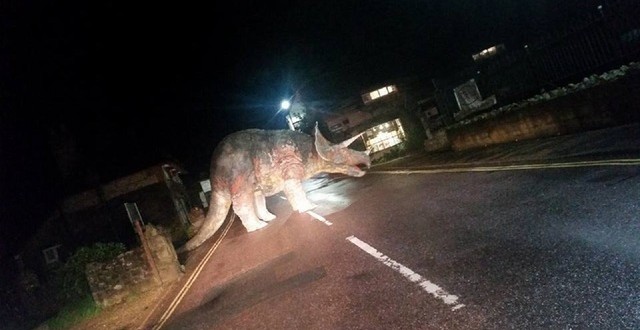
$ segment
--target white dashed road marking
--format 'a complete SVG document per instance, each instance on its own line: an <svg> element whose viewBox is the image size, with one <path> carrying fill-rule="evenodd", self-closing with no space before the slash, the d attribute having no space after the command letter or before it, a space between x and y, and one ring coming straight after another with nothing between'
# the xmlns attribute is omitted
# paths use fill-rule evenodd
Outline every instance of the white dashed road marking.
<svg viewBox="0 0 640 330"><path fill-rule="evenodd" d="M431 294L436 298L441 300L448 305L456 305L451 308L452 312L466 306L463 304L456 304L458 300L458 296L450 294L439 286L421 276L405 266L393 260L380 252L373 247L354 236L348 236L346 239L384 264L397 271L411 282L416 283L425 291Z"/></svg>
<svg viewBox="0 0 640 330"><path fill-rule="evenodd" d="M378 260L401 274L411 282L416 283L425 291L431 294L436 298L441 300L448 305L454 305L450 310L455 311L465 306L464 304L456 304L458 300L458 296L449 294L439 286L421 276L405 266L393 260L387 256L381 253L371 246L352 235L346 238L349 241ZM306 213L328 226L332 226L332 223L322 216L312 211L307 211ZM282 199L286 200L286 197L281 196Z"/></svg>
<svg viewBox="0 0 640 330"><path fill-rule="evenodd" d="M312 216L312 217L328 226L331 226L332 224L332 223L322 216L312 211L307 211L306 213Z"/></svg>
<svg viewBox="0 0 640 330"><path fill-rule="evenodd" d="M320 215L312 211L307 211L306 213L313 217L315 219L323 223L328 226L331 226L333 223L327 220L327 219ZM281 199L286 200L287 200L287 198L283 196L279 196Z"/></svg>

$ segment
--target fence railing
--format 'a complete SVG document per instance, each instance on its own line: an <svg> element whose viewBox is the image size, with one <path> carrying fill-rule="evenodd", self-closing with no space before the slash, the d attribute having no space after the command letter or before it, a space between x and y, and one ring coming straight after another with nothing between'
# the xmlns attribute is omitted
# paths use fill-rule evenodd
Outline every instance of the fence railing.
<svg viewBox="0 0 640 330"><path fill-rule="evenodd" d="M543 37L518 49L512 49L462 70L447 78L435 80L437 103L444 122L448 124L455 122L454 115L459 110L452 89L466 80L474 78L483 96L496 95L498 102L495 107L511 103L539 93L542 89L549 90L574 82L592 74L599 74L640 58L640 2L636 0L609 0L586 15L583 21L576 23L568 29Z"/></svg>

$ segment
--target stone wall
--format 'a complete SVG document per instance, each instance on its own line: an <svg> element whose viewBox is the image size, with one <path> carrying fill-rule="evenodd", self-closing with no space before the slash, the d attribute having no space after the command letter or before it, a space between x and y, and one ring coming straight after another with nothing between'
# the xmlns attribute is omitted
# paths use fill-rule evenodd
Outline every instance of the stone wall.
<svg viewBox="0 0 640 330"><path fill-rule="evenodd" d="M156 284L150 271L144 259L144 253L141 248L125 252L110 262L104 263L92 263L88 265L86 271L87 279L91 289L93 298L96 303L103 307L107 307L122 302L130 295L147 291L153 288Z"/></svg>
<svg viewBox="0 0 640 330"><path fill-rule="evenodd" d="M155 227L147 224L145 232L150 249L155 261L159 274L162 283L169 283L178 279L182 274L180 264L172 241L168 234L163 233Z"/></svg>
<svg viewBox="0 0 640 330"><path fill-rule="evenodd" d="M148 291L160 285L169 283L178 279L182 273L178 259L170 238L153 226L147 224L145 234L157 268L159 279L151 270L144 257L144 252L142 248L137 248L123 253L110 262L102 263L92 263L87 265L86 275L95 302L102 307L107 307L124 301L129 296Z"/></svg>
<svg viewBox="0 0 640 330"><path fill-rule="evenodd" d="M515 141L572 133L624 124L640 120L640 73L634 75L579 91L542 102L534 103L515 110L495 115L487 114L482 118L465 123L456 125L447 129L447 137L453 150L462 150Z"/></svg>
<svg viewBox="0 0 640 330"><path fill-rule="evenodd" d="M432 134L431 138L424 141L424 150L432 152L430 151L446 150L451 148L450 142L447 136L447 133L445 129L440 129Z"/></svg>

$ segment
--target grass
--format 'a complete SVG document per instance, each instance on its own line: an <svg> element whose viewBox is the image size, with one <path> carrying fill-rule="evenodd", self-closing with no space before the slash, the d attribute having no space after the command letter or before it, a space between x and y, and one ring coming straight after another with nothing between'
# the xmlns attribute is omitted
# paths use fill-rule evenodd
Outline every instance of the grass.
<svg viewBox="0 0 640 330"><path fill-rule="evenodd" d="M82 321L100 313L101 309L93 300L91 296L86 296L86 297L66 306L54 317L48 320L47 323L50 329L67 329Z"/></svg>

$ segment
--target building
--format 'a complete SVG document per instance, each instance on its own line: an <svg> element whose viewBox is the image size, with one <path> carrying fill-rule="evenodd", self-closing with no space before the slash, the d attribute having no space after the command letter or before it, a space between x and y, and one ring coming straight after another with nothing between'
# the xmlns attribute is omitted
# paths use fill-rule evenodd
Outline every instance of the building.
<svg viewBox="0 0 640 330"><path fill-rule="evenodd" d="M64 198L58 210L42 224L31 238L25 243L21 253L17 257L24 263L26 268L31 269L40 275L45 275L48 270L55 267L80 246L86 246L99 242L120 242L129 247L138 246L138 239L125 207L125 203L136 203L143 222L162 227L170 231L174 242L186 241L186 229L188 225L188 212L190 205L184 185L180 177L181 168L174 163L162 163L114 180L94 188L82 191Z"/></svg>
<svg viewBox="0 0 640 330"><path fill-rule="evenodd" d="M404 78L374 86L363 90L359 95L339 100L326 101L302 102L295 103L293 109L297 109L288 116L288 120L292 129L300 130L304 127L311 127L306 121L317 121L328 137L336 143L363 132L359 147L357 141L354 147L370 150L373 162L379 160L395 150L398 151L422 146L425 132L420 119L418 100L432 95L430 84L415 78Z"/></svg>

